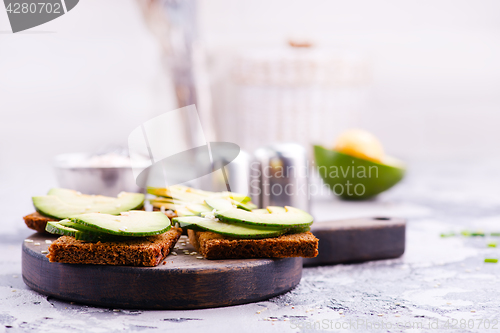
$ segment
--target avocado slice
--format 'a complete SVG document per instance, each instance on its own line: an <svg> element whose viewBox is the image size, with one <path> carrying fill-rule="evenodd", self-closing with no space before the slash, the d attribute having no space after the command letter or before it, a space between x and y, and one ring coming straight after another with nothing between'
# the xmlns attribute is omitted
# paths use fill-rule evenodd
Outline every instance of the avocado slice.
<svg viewBox="0 0 500 333"><path fill-rule="evenodd" d="M286 233L291 234L298 233L302 233L310 231L311 228L308 226L306 227L301 227L289 229L290 230Z"/></svg>
<svg viewBox="0 0 500 333"><path fill-rule="evenodd" d="M115 216L109 214L93 213L77 215L71 217L71 221L92 228L96 229L96 231L108 234L122 236L145 236L161 234L169 230L171 226L169 218L164 214L160 212L130 211L131 212L126 212L119 216Z"/></svg>
<svg viewBox="0 0 500 333"><path fill-rule="evenodd" d="M213 209L206 204L189 204L185 206L187 207L186 208L197 215L198 215L204 212L211 212Z"/></svg>
<svg viewBox="0 0 500 333"><path fill-rule="evenodd" d="M200 190L182 186L175 185L167 188L160 188L148 187L147 192L154 195L171 199L184 201L198 203L202 202L205 198L221 198L234 200L239 203L244 204L251 202L251 197L237 193L231 192L213 192ZM255 206L254 204L250 204L251 206Z"/></svg>
<svg viewBox="0 0 500 333"><path fill-rule="evenodd" d="M151 201L152 206L156 208L163 208L172 210L176 210L176 208L180 208L185 207L185 206L173 203L165 202L163 202Z"/></svg>
<svg viewBox="0 0 500 333"><path fill-rule="evenodd" d="M195 216L200 215L193 212L185 207L180 206L182 207L177 206L177 207L175 210L176 215L179 216Z"/></svg>
<svg viewBox="0 0 500 333"><path fill-rule="evenodd" d="M262 238L273 237L281 235L288 231L286 228L280 229L276 229L246 225L227 223L206 218L198 217L178 217L173 219L174 222L179 224L182 228L192 229L200 231L203 230L211 231L222 235L237 238Z"/></svg>
<svg viewBox="0 0 500 333"><path fill-rule="evenodd" d="M207 205L211 208L217 210L226 210L234 208L233 204L229 200L221 198L217 198L213 197L211 198L206 198L205 201L206 205Z"/></svg>
<svg viewBox="0 0 500 333"><path fill-rule="evenodd" d="M88 195L82 194L76 191L65 189L56 188L50 190L47 196L37 196L32 198L36 210L47 216L63 219L67 218L73 215L85 213L99 212L108 214L117 215L122 212L140 208L143 204L144 199L144 195L140 193L131 193L123 192L115 198L98 195Z"/></svg>
<svg viewBox="0 0 500 333"><path fill-rule="evenodd" d="M294 228L310 226L313 222L313 217L306 212L296 208L285 205L286 213L280 214L261 214L245 211L241 209L233 208L228 210L215 212L215 216L224 222L243 224L248 224L258 226L271 227Z"/></svg>
<svg viewBox="0 0 500 333"><path fill-rule="evenodd" d="M356 157L332 150L317 145L313 147L317 167L320 175L323 180L336 195L345 200L365 200L373 197L397 184L405 176L405 167L403 163L394 158L388 157L381 163Z"/></svg>
<svg viewBox="0 0 500 333"><path fill-rule="evenodd" d="M169 198L173 200L194 203L202 203L206 196L195 193L184 191L174 188L168 187L170 188L159 188L147 187L147 193L162 197Z"/></svg>
<svg viewBox="0 0 500 333"><path fill-rule="evenodd" d="M68 220L63 220L58 222L52 221L47 222L46 231L53 234L64 235L74 237L76 240L89 241L93 242L98 241L117 241L130 239L132 237L115 236L107 234L101 233L95 233L91 232L83 231L64 225L64 223L72 223Z"/></svg>
<svg viewBox="0 0 500 333"><path fill-rule="evenodd" d="M216 209L217 211L230 209L236 207L243 209L247 211L250 211L258 207L251 203L243 203L229 198L211 197L205 199L205 203L213 209Z"/></svg>

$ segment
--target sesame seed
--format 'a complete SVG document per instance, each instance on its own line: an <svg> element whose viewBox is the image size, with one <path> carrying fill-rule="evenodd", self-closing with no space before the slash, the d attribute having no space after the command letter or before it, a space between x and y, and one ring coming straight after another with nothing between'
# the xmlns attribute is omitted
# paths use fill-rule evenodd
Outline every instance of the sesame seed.
<svg viewBox="0 0 500 333"><path fill-rule="evenodd" d="M36 246L40 246L40 243L37 242L32 245Z"/></svg>
<svg viewBox="0 0 500 333"><path fill-rule="evenodd" d="M25 239L24 241L28 243L33 243L33 240L31 239Z"/></svg>
<svg viewBox="0 0 500 333"><path fill-rule="evenodd" d="M475 310L471 310L472 313L475 313L477 311Z"/></svg>
<svg viewBox="0 0 500 333"><path fill-rule="evenodd" d="M170 253L175 256L177 256L177 253L175 252Z"/></svg>
<svg viewBox="0 0 500 333"><path fill-rule="evenodd" d="M189 254L191 255L195 255L198 253L194 251Z"/></svg>
<svg viewBox="0 0 500 333"><path fill-rule="evenodd" d="M50 240L45 240L46 245L47 244L51 244L53 242Z"/></svg>
<svg viewBox="0 0 500 333"><path fill-rule="evenodd" d="M398 306L402 304L398 302L394 304Z"/></svg>
<svg viewBox="0 0 500 333"><path fill-rule="evenodd" d="M113 312L120 312L120 310L118 309L113 309Z"/></svg>
<svg viewBox="0 0 500 333"><path fill-rule="evenodd" d="M379 317L382 317L384 315L382 314L378 314Z"/></svg>
<svg viewBox="0 0 500 333"><path fill-rule="evenodd" d="M44 254L48 254L48 251L44 250L42 250L41 253Z"/></svg>
<svg viewBox="0 0 500 333"><path fill-rule="evenodd" d="M201 256L196 256L196 259L202 259L205 257Z"/></svg>

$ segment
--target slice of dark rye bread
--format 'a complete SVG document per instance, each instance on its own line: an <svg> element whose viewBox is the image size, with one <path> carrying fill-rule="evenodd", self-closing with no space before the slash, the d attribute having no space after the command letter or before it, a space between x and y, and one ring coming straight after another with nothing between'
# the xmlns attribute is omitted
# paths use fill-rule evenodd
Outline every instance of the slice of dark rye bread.
<svg viewBox="0 0 500 333"><path fill-rule="evenodd" d="M34 213L24 216L23 218L27 227L41 233L47 233L45 229L47 222L52 221L59 221L59 219L46 216L38 212L34 212Z"/></svg>
<svg viewBox="0 0 500 333"><path fill-rule="evenodd" d="M223 236L212 232L187 230L190 242L202 256L208 259L235 259L268 258L303 257L310 258L318 256L318 239L310 232L283 235L271 238L255 239L240 239Z"/></svg>
<svg viewBox="0 0 500 333"><path fill-rule="evenodd" d="M86 242L77 240L73 237L67 236L63 236L59 238L50 245L48 257L51 262L56 262L76 264L120 265L129 266L156 266L168 255L176 243L180 236L182 231L180 228L171 228L168 232L154 236L135 238L130 240L117 242Z"/></svg>

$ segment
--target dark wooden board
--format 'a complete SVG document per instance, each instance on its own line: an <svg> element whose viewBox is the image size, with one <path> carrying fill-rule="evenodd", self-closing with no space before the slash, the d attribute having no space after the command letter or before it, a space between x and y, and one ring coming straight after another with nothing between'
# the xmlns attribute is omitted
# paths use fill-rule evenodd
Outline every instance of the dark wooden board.
<svg viewBox="0 0 500 333"><path fill-rule="evenodd" d="M314 258L307 258L303 260L305 266L360 262L374 260L386 259L399 257L404 253L405 249L406 220L401 218L377 217L363 218L340 220L324 222L315 222L312 226L311 231L319 240L319 255Z"/></svg>
<svg viewBox="0 0 500 333"><path fill-rule="evenodd" d="M22 271L24 282L35 291L64 300L92 305L117 308L152 309L192 309L235 305L264 300L292 289L300 282L302 271L302 258L227 260L214 260L198 259L192 255L185 255L180 249L177 256L170 255L157 267L145 267L86 265L51 263L42 252L47 250L49 245L46 241L55 241L56 236L35 233L29 237L33 242L24 242L22 256ZM185 248L194 251L188 244ZM187 240L183 235L181 239Z"/></svg>

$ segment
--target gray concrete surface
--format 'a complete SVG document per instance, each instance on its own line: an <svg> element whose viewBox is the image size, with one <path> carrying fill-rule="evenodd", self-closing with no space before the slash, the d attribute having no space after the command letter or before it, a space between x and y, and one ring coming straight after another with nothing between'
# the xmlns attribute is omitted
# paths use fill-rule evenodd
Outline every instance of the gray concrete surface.
<svg viewBox="0 0 500 333"><path fill-rule="evenodd" d="M441 238L439 233L466 230L500 231L500 185L499 162L469 163L465 162L445 163L427 163L414 164L404 182L376 200L362 203L342 202L327 196L318 197L314 202L313 212L318 223L330 219L377 215L408 217L406 252L402 258L357 264L305 268L300 285L286 294L261 302L233 307L185 311L152 311L99 308L64 302L41 295L27 288L21 278L21 242L31 231L24 228L21 216L32 211L27 196L45 192L53 180L31 175L28 195L16 186L20 176L4 177L0 195L6 211L0 233L0 332L69 332L179 331L214 332L309 332L317 331L360 332L430 332L434 331L465 332L487 332L500 330L500 264L484 263L484 258L500 258L500 249L487 247L487 243L500 239L493 237L455 237Z"/></svg>

